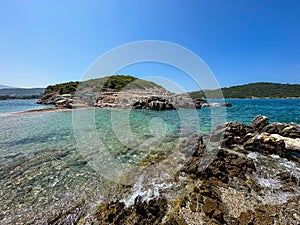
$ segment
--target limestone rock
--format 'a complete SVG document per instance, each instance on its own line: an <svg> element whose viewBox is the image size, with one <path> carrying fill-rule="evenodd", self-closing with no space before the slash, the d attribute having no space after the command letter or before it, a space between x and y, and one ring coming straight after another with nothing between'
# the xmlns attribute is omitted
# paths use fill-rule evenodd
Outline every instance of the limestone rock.
<svg viewBox="0 0 300 225"><path fill-rule="evenodd" d="M251 127L255 130L259 131L260 132L263 128L269 124L269 118L265 116L259 115L260 116L256 116L253 120L251 124Z"/></svg>
<svg viewBox="0 0 300 225"><path fill-rule="evenodd" d="M276 154L280 156L284 156L286 150L284 141L274 137L273 136L269 134L264 132L265 133L258 134L251 138L246 141L243 146L246 150L259 152L263 154Z"/></svg>
<svg viewBox="0 0 300 225"><path fill-rule="evenodd" d="M272 134L278 134L285 137L294 138L300 138L300 126L295 124L287 124L275 122L276 123L272 123L266 126L262 129L262 132L266 132Z"/></svg>

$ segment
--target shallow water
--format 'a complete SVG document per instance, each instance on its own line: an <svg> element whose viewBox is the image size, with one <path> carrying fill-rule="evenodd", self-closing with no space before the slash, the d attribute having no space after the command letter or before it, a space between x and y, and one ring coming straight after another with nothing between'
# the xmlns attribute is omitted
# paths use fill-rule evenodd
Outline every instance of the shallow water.
<svg viewBox="0 0 300 225"><path fill-rule="evenodd" d="M69 112L51 112L20 114L1 114L0 131L0 224L46 224L61 214L62 211L69 212L73 210L75 205L81 205L83 215L109 195L112 182L121 177L123 172L141 164L150 154L162 152L172 152L181 139L196 131L202 133L208 133L219 123L226 121L237 121L249 124L256 115L261 114L270 117L271 122L300 123L300 99L259 99L255 100L245 99L233 99L228 101L234 105L230 108L206 108L198 110L159 111L131 110L110 110L106 109L67 111ZM145 191L139 185L135 185L136 193ZM4 108L2 103L1 112L7 112L10 110ZM158 182L156 187L163 187L162 183ZM149 195L154 193L145 193Z"/></svg>

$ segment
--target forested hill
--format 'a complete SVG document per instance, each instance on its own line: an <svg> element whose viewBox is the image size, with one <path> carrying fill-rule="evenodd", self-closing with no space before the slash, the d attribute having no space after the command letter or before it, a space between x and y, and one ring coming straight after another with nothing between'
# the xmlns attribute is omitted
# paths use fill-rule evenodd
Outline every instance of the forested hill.
<svg viewBox="0 0 300 225"><path fill-rule="evenodd" d="M244 85L234 86L226 88L221 89L223 93L224 98L285 98L300 97L300 84L282 84L276 83L260 82L258 83L253 83ZM198 91L194 92L190 92L189 95L193 98L206 98L204 91ZM220 89L216 90L205 90L205 94L206 93L212 98L217 98L219 93Z"/></svg>
<svg viewBox="0 0 300 225"><path fill-rule="evenodd" d="M125 75L113 75L115 76L110 76L79 82L78 81L74 82L70 82L57 84L48 86L45 90L44 96L54 93L63 94L73 94L78 91L85 89L89 90L91 92L95 92L111 90L131 89L135 89L158 88L162 88L162 87L152 82L136 78L131 76Z"/></svg>

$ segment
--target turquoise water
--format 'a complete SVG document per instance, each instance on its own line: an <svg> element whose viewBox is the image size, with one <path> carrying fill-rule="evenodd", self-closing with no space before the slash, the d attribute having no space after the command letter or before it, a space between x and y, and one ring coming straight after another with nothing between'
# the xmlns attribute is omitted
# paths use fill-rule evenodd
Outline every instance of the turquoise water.
<svg viewBox="0 0 300 225"><path fill-rule="evenodd" d="M259 114L268 116L272 122L300 123L300 99L231 99L232 107L228 108L206 108L198 110L158 111L132 110L133 111L100 109L92 110L78 110L62 112L51 112L20 114L6 114L9 112L18 111L22 108L33 109L29 106L36 107L31 100L1 102L1 112L7 113L1 115L0 142L0 224L39 224L48 223L63 211L73 210L75 204L83 204L83 213L96 206L109 192L112 183L106 179L115 172L115 168L129 168L133 165L137 165L148 157L150 153L172 151L178 143L179 139L188 135L196 130L202 133L209 133L219 122L230 121L237 121L249 124L254 117ZM126 167L117 167L124 164ZM14 107L12 103L16 103Z"/></svg>

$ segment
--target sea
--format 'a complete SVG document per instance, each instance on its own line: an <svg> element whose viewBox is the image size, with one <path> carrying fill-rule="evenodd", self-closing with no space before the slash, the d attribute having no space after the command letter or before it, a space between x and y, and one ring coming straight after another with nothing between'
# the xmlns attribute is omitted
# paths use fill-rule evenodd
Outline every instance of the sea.
<svg viewBox="0 0 300 225"><path fill-rule="evenodd" d="M136 186L137 178L133 176L129 179L123 174L144 164L151 154L172 153L181 140L194 133L208 135L218 124L228 121L235 121L244 123L249 125L255 116L260 115L268 116L271 122L293 123L300 124L300 99L226 99L233 107L216 107L197 109L186 109L167 111L134 110L118 109L79 109L66 111L34 112L22 113L27 110L47 108L52 106L37 105L35 100L0 100L0 224L52 224L58 221L62 214L74 215L79 214L89 218L101 202L115 194L117 190L115 184ZM156 194L152 192L148 197Z"/></svg>

